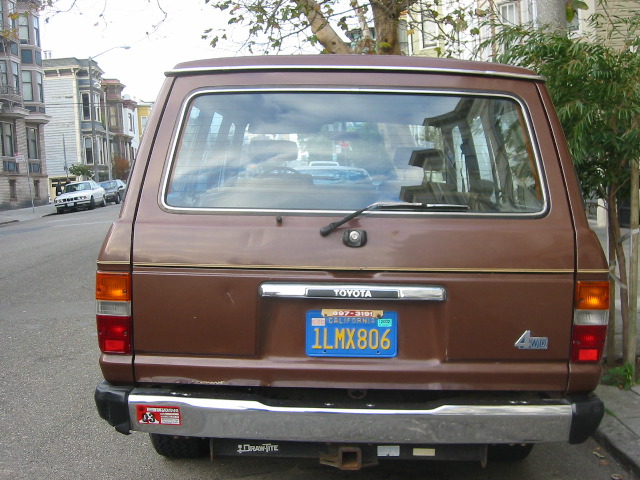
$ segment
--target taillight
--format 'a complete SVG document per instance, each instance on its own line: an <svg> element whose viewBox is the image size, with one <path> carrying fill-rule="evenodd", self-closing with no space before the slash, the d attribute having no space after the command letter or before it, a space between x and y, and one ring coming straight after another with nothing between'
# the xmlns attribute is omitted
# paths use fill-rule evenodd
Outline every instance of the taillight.
<svg viewBox="0 0 640 480"><path fill-rule="evenodd" d="M103 353L131 355L132 351L132 345L131 332L132 328L131 315L131 299L130 274L104 272L98 271L96 277L96 315L99 347Z"/></svg>
<svg viewBox="0 0 640 480"><path fill-rule="evenodd" d="M609 314L609 282L595 282L579 281L577 285L573 327L571 361L575 363L589 363L601 361L604 348L607 330Z"/></svg>

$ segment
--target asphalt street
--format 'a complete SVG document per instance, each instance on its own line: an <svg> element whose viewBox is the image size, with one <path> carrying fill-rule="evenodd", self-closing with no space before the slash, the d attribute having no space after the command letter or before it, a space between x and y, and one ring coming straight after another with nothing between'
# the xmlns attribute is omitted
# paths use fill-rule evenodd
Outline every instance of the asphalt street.
<svg viewBox="0 0 640 480"><path fill-rule="evenodd" d="M593 439L582 445L553 444L536 446L528 459L518 463L491 463L485 468L476 463L390 462L356 472L345 472L321 465L314 460L247 458L229 458L171 461L156 455L145 434L121 435L99 418L93 400L94 388L101 378L95 329L94 290L95 262L103 237L120 209L114 205L90 211L56 215L3 224L0 228L0 455L0 479L102 479L106 478L137 479L175 478L206 479L295 480L344 478L357 480L466 479L555 479L598 480L615 478L632 479L633 475Z"/></svg>

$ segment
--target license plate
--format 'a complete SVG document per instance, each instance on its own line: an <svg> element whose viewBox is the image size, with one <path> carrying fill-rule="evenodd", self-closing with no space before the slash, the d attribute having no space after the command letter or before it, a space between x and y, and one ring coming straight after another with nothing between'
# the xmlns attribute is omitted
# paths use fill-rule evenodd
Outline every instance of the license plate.
<svg viewBox="0 0 640 480"><path fill-rule="evenodd" d="M71 207L75 206L75 203L73 202L69 202L68 204L67 202L67 207Z"/></svg>
<svg viewBox="0 0 640 480"><path fill-rule="evenodd" d="M390 312L379 310L342 310L325 309L308 311L306 317L306 352L307 356L330 357L378 357L387 358L397 356L397 339L398 319L397 312Z"/></svg>

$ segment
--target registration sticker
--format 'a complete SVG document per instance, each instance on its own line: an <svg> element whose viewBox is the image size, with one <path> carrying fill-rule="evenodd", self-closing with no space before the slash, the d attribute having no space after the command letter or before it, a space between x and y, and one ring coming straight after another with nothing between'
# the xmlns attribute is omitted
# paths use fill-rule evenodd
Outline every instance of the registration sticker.
<svg viewBox="0 0 640 480"><path fill-rule="evenodd" d="M181 413L179 407L141 405L136 405L137 417L137 423L140 424L168 425L181 425Z"/></svg>
<svg viewBox="0 0 640 480"><path fill-rule="evenodd" d="M308 311L306 317L306 352L307 356L328 357L378 357L387 358L397 356L397 339L398 321L397 312L390 312L379 310L340 310L325 309Z"/></svg>

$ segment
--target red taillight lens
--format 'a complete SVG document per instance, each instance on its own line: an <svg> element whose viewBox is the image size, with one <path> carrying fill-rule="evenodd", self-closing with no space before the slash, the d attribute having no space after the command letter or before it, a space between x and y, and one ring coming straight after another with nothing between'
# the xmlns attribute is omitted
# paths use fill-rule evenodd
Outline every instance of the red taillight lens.
<svg viewBox="0 0 640 480"><path fill-rule="evenodd" d="M119 354L123 354L127 355L131 354L131 317L97 315L97 326L99 347L103 353Z"/></svg>
<svg viewBox="0 0 640 480"><path fill-rule="evenodd" d="M132 354L132 339L131 332L132 328L130 274L126 273L97 271L96 280L96 314L99 346L103 353L128 355Z"/></svg>
<svg viewBox="0 0 640 480"><path fill-rule="evenodd" d="M607 325L574 325L573 334L572 362L582 363L587 362L599 362L602 356L604 348L607 329Z"/></svg>
<svg viewBox="0 0 640 480"><path fill-rule="evenodd" d="M608 323L609 305L609 282L586 282L582 281L577 283L572 342L571 361L575 363L595 363L601 360L604 349Z"/></svg>

